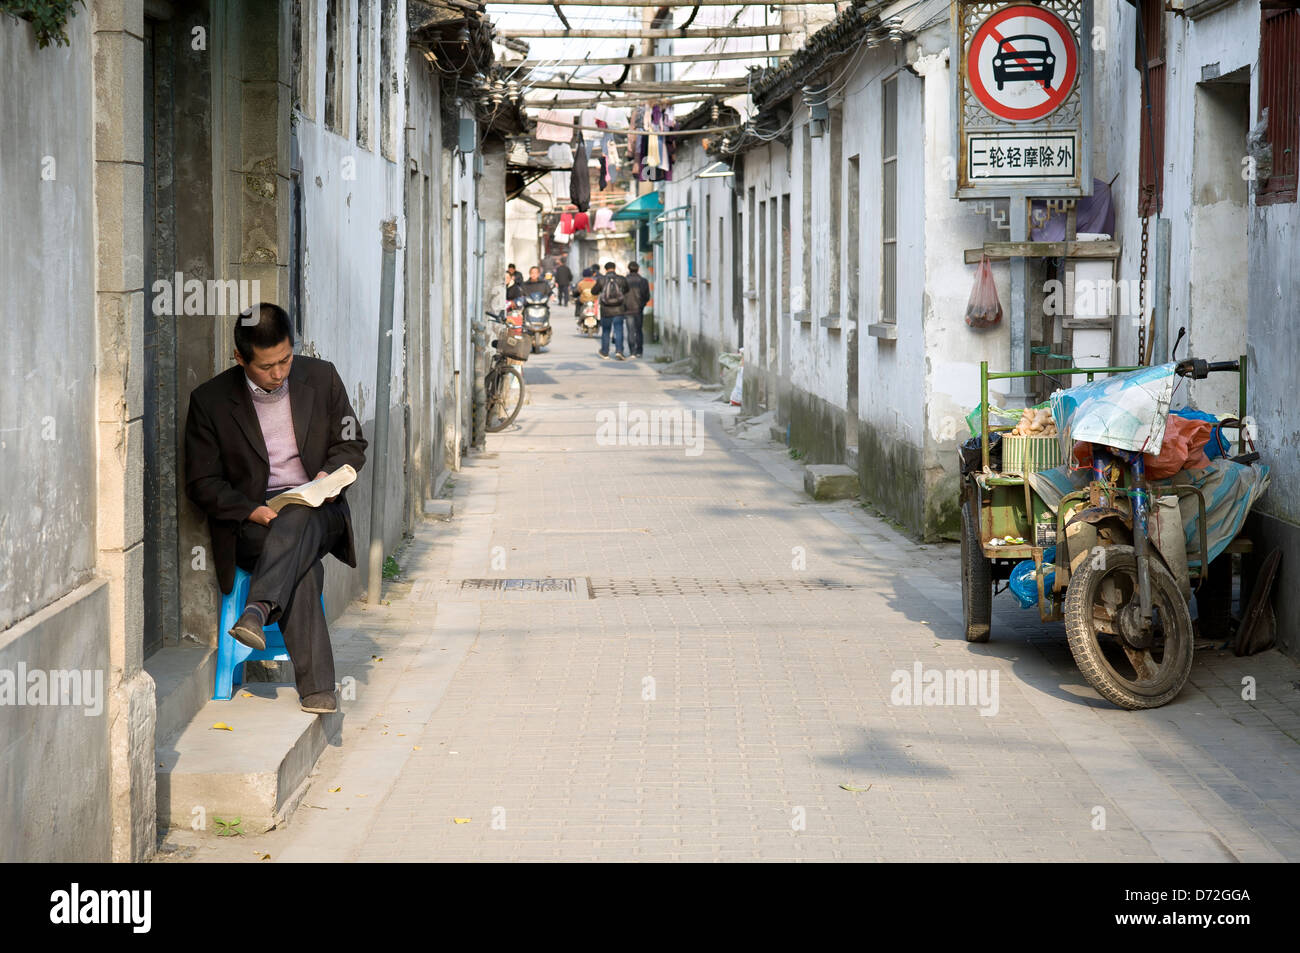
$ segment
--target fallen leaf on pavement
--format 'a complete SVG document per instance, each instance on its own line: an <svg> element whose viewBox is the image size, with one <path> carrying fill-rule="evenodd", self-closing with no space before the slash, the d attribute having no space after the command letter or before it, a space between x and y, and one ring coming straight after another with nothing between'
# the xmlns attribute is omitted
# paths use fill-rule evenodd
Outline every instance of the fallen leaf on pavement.
<svg viewBox="0 0 1300 953"><path fill-rule="evenodd" d="M469 823L473 819L467 817L463 818L457 817L453 819L454 823L459 824L465 824Z"/></svg>
<svg viewBox="0 0 1300 953"><path fill-rule="evenodd" d="M341 791L341 786L340 786L329 789L330 793L336 793Z"/></svg>
<svg viewBox="0 0 1300 953"><path fill-rule="evenodd" d="M869 785L865 787L858 787L847 784L841 784L840 787L847 791L857 793L869 791L872 785Z"/></svg>
<svg viewBox="0 0 1300 953"><path fill-rule="evenodd" d="M212 725L212 729L218 730L233 731L233 727L223 722L217 722Z"/></svg>

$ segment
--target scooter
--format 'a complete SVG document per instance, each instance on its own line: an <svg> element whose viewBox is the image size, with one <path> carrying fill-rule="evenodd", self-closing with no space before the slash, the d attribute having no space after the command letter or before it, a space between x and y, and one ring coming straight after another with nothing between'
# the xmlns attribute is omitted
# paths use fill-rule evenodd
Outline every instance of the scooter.
<svg viewBox="0 0 1300 953"><path fill-rule="evenodd" d="M577 320L578 330L585 336L593 336L599 333L599 322L597 310L597 303L595 300L579 304L579 312Z"/></svg>
<svg viewBox="0 0 1300 953"><path fill-rule="evenodd" d="M539 291L527 296L523 306L523 327L532 334L532 351L536 352L539 348L549 344L552 336L552 330L549 318L549 308L548 297Z"/></svg>

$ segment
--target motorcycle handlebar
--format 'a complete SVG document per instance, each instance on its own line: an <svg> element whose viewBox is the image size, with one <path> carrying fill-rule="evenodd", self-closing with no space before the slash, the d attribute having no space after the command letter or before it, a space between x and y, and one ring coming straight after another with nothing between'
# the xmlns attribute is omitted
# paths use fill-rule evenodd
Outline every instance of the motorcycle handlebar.
<svg viewBox="0 0 1300 953"><path fill-rule="evenodd" d="M1178 375L1199 380L1207 377L1209 373L1223 371L1240 371L1240 365L1238 360L1219 362L1208 362L1203 359L1195 358L1188 358L1177 363L1175 371Z"/></svg>

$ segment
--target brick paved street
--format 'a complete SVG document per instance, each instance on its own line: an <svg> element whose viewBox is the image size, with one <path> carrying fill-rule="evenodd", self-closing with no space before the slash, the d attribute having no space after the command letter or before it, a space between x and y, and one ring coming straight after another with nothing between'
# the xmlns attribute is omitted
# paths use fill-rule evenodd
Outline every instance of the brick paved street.
<svg viewBox="0 0 1300 953"><path fill-rule="evenodd" d="M335 627L339 675L357 678L357 700L346 702L342 744L327 751L291 824L264 836L223 841L185 830L168 841L191 859L354 860L1300 860L1300 671L1276 651L1245 660L1205 648L1180 699L1145 714L1120 711L1097 698L1073 666L1061 626L1042 626L1007 595L997 597L992 642L972 647L961 638L957 546L918 545L856 503L812 503L801 491L801 467L780 447L735 425L734 411L686 378L662 376L649 363L600 361L562 318L553 347L527 363L531 399L512 430L493 437L455 479L453 521L426 524L405 552L386 607L355 606ZM706 430L699 447L598 444L598 412L627 408L703 410ZM891 705L892 673L922 669L976 669L997 682L996 706ZM464 592L457 582L482 577L590 579L591 593ZM1242 677L1257 679L1257 700L1241 701Z"/></svg>

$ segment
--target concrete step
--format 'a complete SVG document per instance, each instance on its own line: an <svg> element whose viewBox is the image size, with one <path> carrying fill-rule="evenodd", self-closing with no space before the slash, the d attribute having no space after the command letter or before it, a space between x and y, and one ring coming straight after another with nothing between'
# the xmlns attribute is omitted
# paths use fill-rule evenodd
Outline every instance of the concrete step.
<svg viewBox="0 0 1300 953"><path fill-rule="evenodd" d="M769 427L770 439L778 443L787 444L787 427L780 425L774 424Z"/></svg>
<svg viewBox="0 0 1300 953"><path fill-rule="evenodd" d="M212 697L215 672L215 650L208 646L202 646L183 640L181 644L162 648L145 660L144 667L155 683L156 706L155 747L180 731Z"/></svg>
<svg viewBox="0 0 1300 953"><path fill-rule="evenodd" d="M858 448L855 446L848 446L845 450L845 458L844 462L847 467L856 471L858 467Z"/></svg>
<svg viewBox="0 0 1300 953"><path fill-rule="evenodd" d="M159 828L191 827L197 817L203 817L207 830L213 830L213 818L239 819L244 833L264 832L284 822L291 815L306 788L307 779L327 744L340 738L343 714L313 715L301 711L297 692L291 684L251 683L236 690L232 701L208 701L185 727L157 748L157 807ZM215 723L229 724L233 731L212 728Z"/></svg>
<svg viewBox="0 0 1300 953"><path fill-rule="evenodd" d="M454 515L454 508L452 499L425 499L424 504L424 515L432 519L443 520L451 520Z"/></svg>
<svg viewBox="0 0 1300 953"><path fill-rule="evenodd" d="M804 476L804 489L813 499L822 501L829 500L852 499L858 496L859 490L857 471L841 464L811 464L806 466Z"/></svg>

